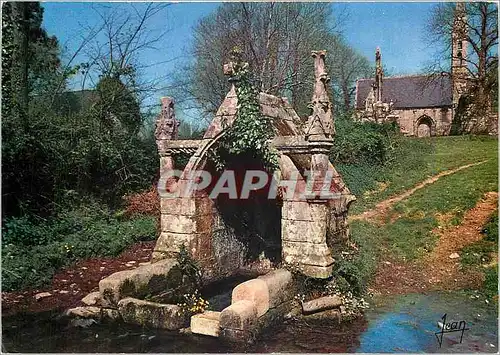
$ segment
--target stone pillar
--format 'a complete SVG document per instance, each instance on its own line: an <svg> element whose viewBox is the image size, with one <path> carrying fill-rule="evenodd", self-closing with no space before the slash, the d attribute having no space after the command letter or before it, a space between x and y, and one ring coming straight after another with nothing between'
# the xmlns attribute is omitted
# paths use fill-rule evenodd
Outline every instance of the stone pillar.
<svg viewBox="0 0 500 355"><path fill-rule="evenodd" d="M310 106L312 112L308 119L305 130L305 137L308 142L311 159L308 186L308 191L304 199L284 197L282 213L282 247L283 261L296 266L305 274L312 277L325 278L331 276L334 261L327 243L327 233L330 223L330 208L328 200L324 198L323 184L331 166L328 156L329 151L333 144L333 137L335 133L333 121L332 105L327 92L329 79L324 62L326 51L313 51L312 55L315 61L315 80L314 89ZM282 175L285 180L290 178L293 169L297 170L290 158L283 156L281 165Z"/></svg>
<svg viewBox="0 0 500 355"><path fill-rule="evenodd" d="M161 198L161 232L156 244L153 254L153 261L169 257L175 257L181 245L185 245L187 249L195 259L200 261L205 264L210 264L212 257L211 252L212 248L211 243L212 219L212 201L206 196L190 196L186 197Z"/></svg>
<svg viewBox="0 0 500 355"><path fill-rule="evenodd" d="M173 258L183 244L194 258L203 262L211 259L211 249L212 202L206 194L201 193L183 194L190 181L183 176L189 176L190 171L197 157L193 157L179 180L173 176L165 180L160 179L160 183L167 185L159 187L159 192L165 191L167 194L160 193L161 227L161 232L156 244L152 257L153 262L166 258ZM169 150L169 141L177 138L179 122L175 118L173 98L165 97L161 99L162 105L162 110L156 122L155 136L160 158L160 171L163 177L174 169L174 161Z"/></svg>
<svg viewBox="0 0 500 355"><path fill-rule="evenodd" d="M282 210L282 256L285 263L295 266L304 274L312 277L325 278L331 276L333 261L330 250L326 242L326 238L329 221L329 209L326 201L322 203L316 203L308 201L288 201L284 200Z"/></svg>
<svg viewBox="0 0 500 355"><path fill-rule="evenodd" d="M178 127L180 122L175 119L174 104L174 100L169 97L161 97L161 111L156 120L155 135L156 142L160 159L160 174L163 176L174 169L174 161L168 148L169 142L172 140L177 139L178 135ZM175 179L171 178L164 182L161 182L167 185L160 188L173 189L175 184Z"/></svg>
<svg viewBox="0 0 500 355"><path fill-rule="evenodd" d="M330 215L328 201L314 198L319 195L317 185L313 184L309 196L302 195L306 190L306 182L288 156L282 156L280 160L281 180L282 186L295 186L297 192L292 194L287 191L283 192L283 201L281 227L282 249L282 259L285 263L297 268L304 274L312 277L325 278L331 276L333 259L327 244L327 233ZM303 198L308 196L310 199Z"/></svg>

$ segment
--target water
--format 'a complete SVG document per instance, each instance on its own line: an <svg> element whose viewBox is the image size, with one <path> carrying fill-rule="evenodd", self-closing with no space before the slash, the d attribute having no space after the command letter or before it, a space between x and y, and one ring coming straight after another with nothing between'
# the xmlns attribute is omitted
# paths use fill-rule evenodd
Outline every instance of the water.
<svg viewBox="0 0 500 355"><path fill-rule="evenodd" d="M356 352L444 352L498 352L498 312L496 306L486 304L484 300L472 299L463 292L446 293L414 294L375 300L372 311L367 313L368 329L361 335L360 345ZM465 331L461 344L460 340L461 332L444 334L441 348L434 333L441 331L437 323L446 312L448 322L465 320L470 330Z"/></svg>
<svg viewBox="0 0 500 355"><path fill-rule="evenodd" d="M339 325L335 322L306 320L302 321L289 320L273 328L269 329L252 345L229 344L215 338L151 329L116 323L96 324L86 328L71 327L67 323L57 322L53 313L24 316L19 315L3 319L3 351L16 352L121 352L185 353L202 352L208 353L247 352L436 352L498 352L498 320L496 306L486 305L483 301L473 300L463 293L433 293L425 295L418 294L412 295L386 297L372 300L372 309L366 312L365 317L352 322ZM441 349L434 333L438 331L437 323L446 312L448 321L466 320L469 330L465 332L462 343L460 343L460 333L445 334Z"/></svg>

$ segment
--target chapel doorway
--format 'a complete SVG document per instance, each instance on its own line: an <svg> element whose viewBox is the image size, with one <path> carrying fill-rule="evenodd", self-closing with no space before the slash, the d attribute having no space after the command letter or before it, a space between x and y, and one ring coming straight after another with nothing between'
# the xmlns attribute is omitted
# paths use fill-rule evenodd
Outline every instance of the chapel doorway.
<svg viewBox="0 0 500 355"><path fill-rule="evenodd" d="M433 128L433 124L432 119L428 116L425 115L420 117L417 121L417 137L429 137L433 135L432 128Z"/></svg>

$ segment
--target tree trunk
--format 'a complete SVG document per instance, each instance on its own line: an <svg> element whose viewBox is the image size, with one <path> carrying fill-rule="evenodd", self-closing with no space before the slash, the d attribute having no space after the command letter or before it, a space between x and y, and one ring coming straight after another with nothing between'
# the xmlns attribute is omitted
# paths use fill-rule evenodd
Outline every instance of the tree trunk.
<svg viewBox="0 0 500 355"><path fill-rule="evenodd" d="M12 13L15 23L13 34L13 40L14 46L13 55L12 88L14 103L14 114L19 119L23 121L23 126L27 125L27 120L26 116L28 108L28 60L29 8L29 3L25 2L12 2Z"/></svg>

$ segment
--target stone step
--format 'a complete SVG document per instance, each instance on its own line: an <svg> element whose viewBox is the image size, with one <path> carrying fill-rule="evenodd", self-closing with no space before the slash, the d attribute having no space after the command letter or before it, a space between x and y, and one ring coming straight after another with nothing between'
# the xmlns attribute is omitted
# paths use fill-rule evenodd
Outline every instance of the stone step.
<svg viewBox="0 0 500 355"><path fill-rule="evenodd" d="M198 314L192 316L190 324L191 332L195 334L200 334L209 336L218 337L220 332L220 316L221 312L209 311L205 311L204 313Z"/></svg>

